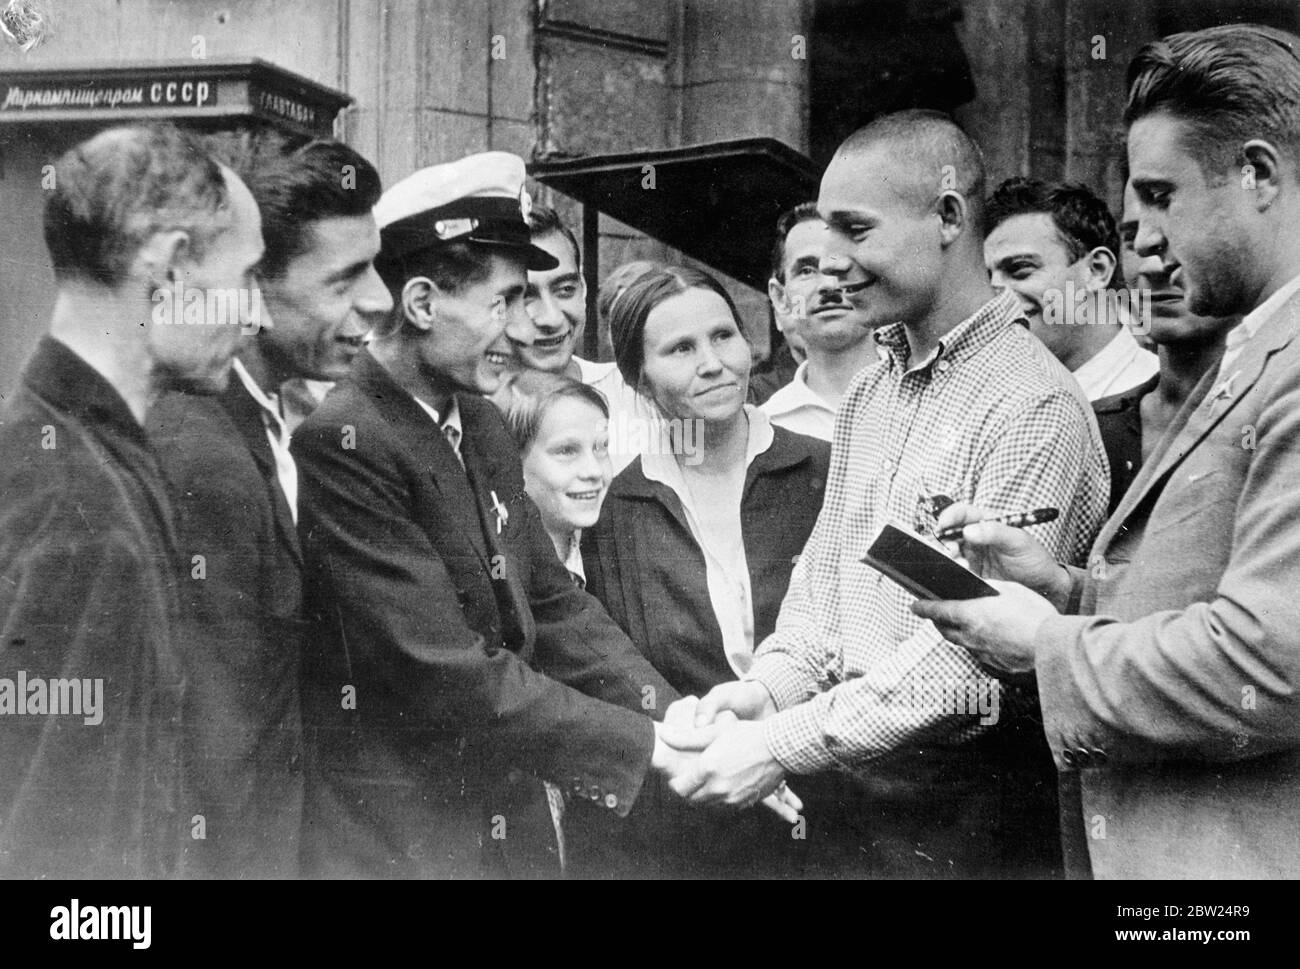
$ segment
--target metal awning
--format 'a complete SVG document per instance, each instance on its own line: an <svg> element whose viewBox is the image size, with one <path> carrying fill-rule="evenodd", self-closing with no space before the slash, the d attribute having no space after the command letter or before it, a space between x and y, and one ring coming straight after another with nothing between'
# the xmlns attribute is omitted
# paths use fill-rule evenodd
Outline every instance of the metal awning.
<svg viewBox="0 0 1300 969"><path fill-rule="evenodd" d="M810 159L774 138L754 138L658 150L649 150L534 163L528 169L535 179L582 202L587 209L602 212L750 286L766 292L774 222L785 209L816 197L820 174Z"/></svg>
<svg viewBox="0 0 1300 969"><path fill-rule="evenodd" d="M672 148L534 162L528 167L532 178L583 203L584 276L587 284L588 319L596 320L595 304L599 282L598 249L598 216L601 212L761 292L766 292L775 224L781 212L817 196L820 173L810 158L773 138L751 138ZM587 353L594 352L597 332L594 326L587 328Z"/></svg>

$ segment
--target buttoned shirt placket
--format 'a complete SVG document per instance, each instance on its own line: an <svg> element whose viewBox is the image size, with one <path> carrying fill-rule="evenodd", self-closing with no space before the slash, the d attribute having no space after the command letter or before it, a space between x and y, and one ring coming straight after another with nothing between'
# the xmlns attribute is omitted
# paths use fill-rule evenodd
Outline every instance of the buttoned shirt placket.
<svg viewBox="0 0 1300 969"><path fill-rule="evenodd" d="M946 719L941 710L930 711L926 690L999 690L964 651L943 642L934 628L910 614L910 597L860 559L885 522L916 531L918 500L941 491L958 500L977 500L977 468L986 494L1017 509L1059 502L1070 522L1041 528L1039 537L1067 560L1082 555L1091 533L1080 520L1104 517L1106 494L1076 498L1079 482L1060 478L1077 467L1104 477L1104 460L1097 435L1062 430L1065 414L1084 416L1088 405L1065 388L1023 414L1002 415L990 423L998 393L1006 394L1042 349L1011 333L1018 312L1013 300L998 298L949 332L933 355L910 368L906 335L901 325L884 328L876 337L889 355L879 364L863 371L848 392L837 421L832 466L821 517L795 570L775 633L757 650L755 666L748 675L765 683L782 711L768 722L768 742L785 767L798 773L877 756ZM952 719L952 739L959 742L985 728L972 717ZM1034 455L1034 472L1027 473L1020 454ZM1064 511L1071 500L1082 502L1079 512ZM1098 453L1087 459L1083 449L1090 446Z"/></svg>

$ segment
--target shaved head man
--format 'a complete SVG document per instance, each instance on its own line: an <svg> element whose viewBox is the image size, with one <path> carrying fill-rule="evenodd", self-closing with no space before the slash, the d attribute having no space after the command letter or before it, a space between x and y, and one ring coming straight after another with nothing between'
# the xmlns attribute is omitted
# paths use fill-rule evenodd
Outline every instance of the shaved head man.
<svg viewBox="0 0 1300 969"><path fill-rule="evenodd" d="M1027 731L1014 712L1015 691L998 683L909 610L915 596L863 562L862 553L889 523L933 540L935 514L950 501L980 493L1004 513L1051 506L1062 514L1040 534L1064 556L1080 562L1105 511L1106 463L1091 410L1068 372L1024 327L1015 296L993 292L983 265L983 168L978 149L952 120L937 112L911 111L880 118L852 136L838 149L823 178L816 208L829 229L819 271L834 280L883 353L848 386L836 420L825 500L817 524L794 570L774 633L756 648L753 666L742 681L717 686L698 704L697 725L728 709L740 719L704 752L692 797L698 802L742 805L770 792L786 777L853 768L856 778L837 800L842 809L813 848L826 872L891 877L1046 874L1059 866L1055 821L1055 780L1044 744L1026 745ZM966 701L983 696L983 716Z"/></svg>
<svg viewBox="0 0 1300 969"><path fill-rule="evenodd" d="M952 326L951 313L982 303L989 292L982 261L984 170L978 147L945 116L932 112L904 112L879 119L848 138L837 152L824 177L818 202L819 213L831 228L832 245L822 263L822 271L850 285L854 304L867 312L866 326L877 327L906 320L920 341L919 350L932 350L940 329Z"/></svg>

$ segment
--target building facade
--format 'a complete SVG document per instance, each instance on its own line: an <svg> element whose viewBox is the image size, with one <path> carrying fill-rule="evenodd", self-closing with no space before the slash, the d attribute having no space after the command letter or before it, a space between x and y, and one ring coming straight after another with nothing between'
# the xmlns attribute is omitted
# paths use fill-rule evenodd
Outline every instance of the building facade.
<svg viewBox="0 0 1300 969"><path fill-rule="evenodd" d="M1118 205L1125 66L1140 44L1163 33L1231 20L1253 20L1300 30L1300 12L1287 0L273 0L47 0L55 30L27 53L11 42L0 43L0 71L101 62L168 62L255 56L351 96L355 102L337 121L336 132L375 163L388 183L420 167L491 148L512 151L532 161L757 136L777 138L822 164L842 136L881 111L914 105L951 109L986 149L992 183L1015 174L1083 180ZM0 220L10 238L0 255L0 390L8 387L49 316L53 283L40 234L40 175L73 132L0 124ZM600 264L605 270L631 258L675 258L663 246L612 220L601 219ZM733 285L755 341L766 343L764 294ZM544 189L536 195L578 219L573 202Z"/></svg>

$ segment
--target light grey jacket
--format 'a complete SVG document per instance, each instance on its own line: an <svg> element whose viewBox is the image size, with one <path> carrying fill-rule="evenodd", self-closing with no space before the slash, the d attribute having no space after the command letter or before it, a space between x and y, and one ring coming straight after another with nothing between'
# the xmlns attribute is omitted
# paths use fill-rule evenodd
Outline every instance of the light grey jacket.
<svg viewBox="0 0 1300 969"><path fill-rule="evenodd" d="M1037 676L1046 734L1060 771L1080 770L1083 819L1094 875L1099 878L1251 878L1300 876L1300 339L1300 297L1293 297L1267 318L1222 375L1213 369L1203 379L1099 534L1087 570L1074 570L1070 614L1048 620L1039 631Z"/></svg>

